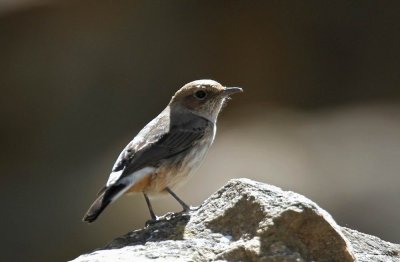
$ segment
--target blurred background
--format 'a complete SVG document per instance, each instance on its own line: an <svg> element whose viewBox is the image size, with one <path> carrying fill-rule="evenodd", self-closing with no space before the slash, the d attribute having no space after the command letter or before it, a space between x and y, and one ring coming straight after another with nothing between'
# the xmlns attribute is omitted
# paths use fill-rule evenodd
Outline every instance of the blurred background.
<svg viewBox="0 0 400 262"><path fill-rule="evenodd" d="M400 163L400 2L394 1L76 1L1 0L0 5L0 43L1 189L2 261L65 261L104 245L121 234L142 227L149 216L145 201L141 195L122 198L109 207L96 223L89 225L81 222L81 218L108 176L110 170L121 150L142 127L165 107L173 93L184 84L195 79L210 78L229 86L242 86L246 93L236 95L221 115L216 141L203 165L186 185L175 192L189 203L196 206L232 178L245 177L268 183L303 194L331 213L339 224L395 242L400 240L399 177ZM181 211L179 206L171 197L153 200L158 215L170 211Z"/></svg>

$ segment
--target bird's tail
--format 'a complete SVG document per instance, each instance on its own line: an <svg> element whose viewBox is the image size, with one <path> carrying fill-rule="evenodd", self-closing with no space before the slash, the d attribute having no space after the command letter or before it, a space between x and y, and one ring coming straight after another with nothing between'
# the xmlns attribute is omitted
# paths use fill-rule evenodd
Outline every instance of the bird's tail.
<svg viewBox="0 0 400 262"><path fill-rule="evenodd" d="M83 218L83 221L90 223L96 220L99 215L103 212L106 207L124 193L126 189L126 185L121 184L119 185L114 185L101 190L97 198L90 207L86 213Z"/></svg>

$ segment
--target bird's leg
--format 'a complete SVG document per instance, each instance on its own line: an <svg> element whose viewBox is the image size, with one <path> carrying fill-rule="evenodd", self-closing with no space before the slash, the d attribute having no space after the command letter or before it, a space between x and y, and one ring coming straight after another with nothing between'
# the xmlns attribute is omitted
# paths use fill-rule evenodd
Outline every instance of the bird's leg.
<svg viewBox="0 0 400 262"><path fill-rule="evenodd" d="M189 206L182 200L168 187L166 187L165 190L175 198L180 204L183 208L183 212L184 210L185 212L190 210L190 206Z"/></svg>
<svg viewBox="0 0 400 262"><path fill-rule="evenodd" d="M143 192L143 194L145 198L147 204L151 217L151 218L153 221L157 220L157 217L154 212L150 201L146 193Z"/></svg>

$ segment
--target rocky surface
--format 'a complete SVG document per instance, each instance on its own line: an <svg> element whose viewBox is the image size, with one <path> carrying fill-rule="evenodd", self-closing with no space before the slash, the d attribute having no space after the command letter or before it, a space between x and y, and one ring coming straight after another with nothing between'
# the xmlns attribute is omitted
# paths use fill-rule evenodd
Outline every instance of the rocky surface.
<svg viewBox="0 0 400 262"><path fill-rule="evenodd" d="M351 261L400 261L400 245L385 242L376 237L338 226L329 214L312 201L298 194L288 191L284 191L276 187L245 179L236 179L231 181L205 201L202 206L188 214L168 214L142 229L134 231L112 241L109 245L92 253L83 255L72 261L78 262L101 261L256 261L273 262L338 261L342 262Z"/></svg>

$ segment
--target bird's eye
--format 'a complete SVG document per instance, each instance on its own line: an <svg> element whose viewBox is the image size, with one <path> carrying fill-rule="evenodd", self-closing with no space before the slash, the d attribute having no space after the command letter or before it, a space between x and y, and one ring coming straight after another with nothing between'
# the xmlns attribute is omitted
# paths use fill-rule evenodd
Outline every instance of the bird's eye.
<svg viewBox="0 0 400 262"><path fill-rule="evenodd" d="M206 98L207 94L207 92L203 90L199 90L194 93L194 97L200 100L202 100Z"/></svg>

